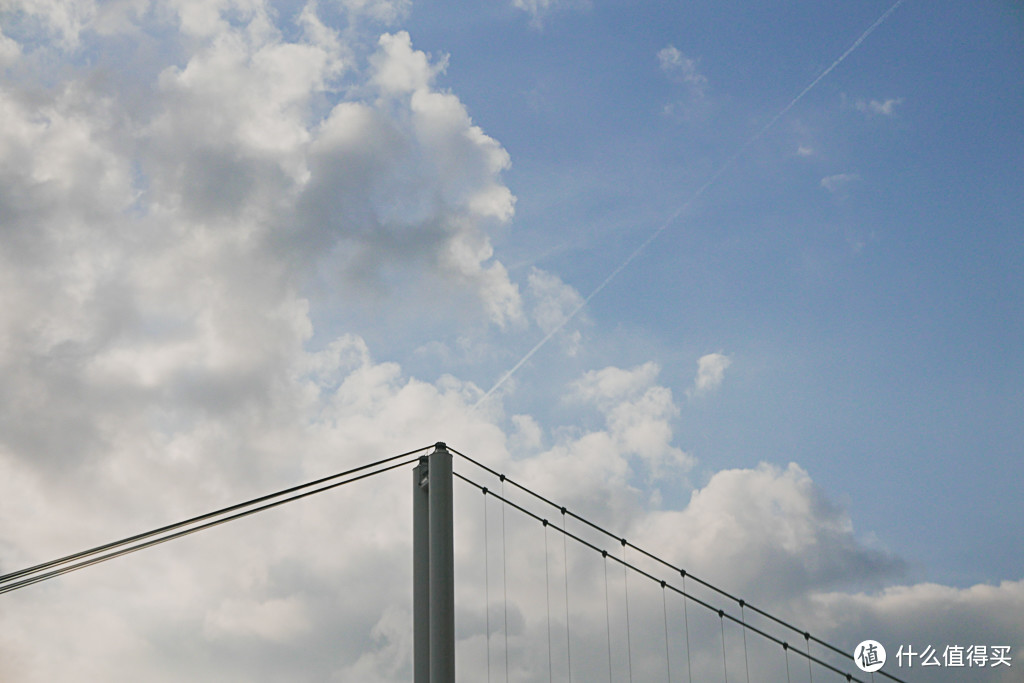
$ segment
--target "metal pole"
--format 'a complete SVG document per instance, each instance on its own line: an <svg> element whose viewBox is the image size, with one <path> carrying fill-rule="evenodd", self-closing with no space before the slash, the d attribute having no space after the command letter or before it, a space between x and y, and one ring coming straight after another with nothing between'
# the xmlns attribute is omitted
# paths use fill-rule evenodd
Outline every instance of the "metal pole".
<svg viewBox="0 0 1024 683"><path fill-rule="evenodd" d="M429 500L429 583L429 632L430 674L429 683L455 683L454 562L453 546L452 457L443 442L438 442L429 458L428 496Z"/></svg>
<svg viewBox="0 0 1024 683"><path fill-rule="evenodd" d="M430 683L430 586L429 575L430 555L428 474L428 458L423 456L414 470L413 511L413 575L414 669L414 683Z"/></svg>

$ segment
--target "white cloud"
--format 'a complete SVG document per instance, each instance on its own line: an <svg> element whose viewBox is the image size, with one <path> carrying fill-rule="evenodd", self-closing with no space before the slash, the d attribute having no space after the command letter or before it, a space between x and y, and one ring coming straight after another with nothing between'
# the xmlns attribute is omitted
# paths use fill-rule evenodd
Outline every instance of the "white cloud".
<svg viewBox="0 0 1024 683"><path fill-rule="evenodd" d="M672 81L684 86L682 93L676 96L676 100L666 103L662 108L662 115L678 121L689 121L706 119L713 112L713 104L704 96L709 80L699 71L697 60L689 57L672 45L668 45L657 53L659 65L664 74Z"/></svg>
<svg viewBox="0 0 1024 683"><path fill-rule="evenodd" d="M540 330L553 330L581 298L554 274L532 271L524 298L492 251L488 229L513 215L514 199L500 178L509 154L472 122L460 99L436 86L444 63L424 55L401 31L362 43L305 15L301 38L287 39L263 3L181 3L168 15L127 4L122 18L151 41L172 33L181 52L144 83L125 78L97 91L87 69L51 73L59 87L25 93L16 73L0 77L0 394L0 573L442 439L640 543L712 575L843 639L888 622L894 638L959 637L956 620L943 617L934 603L970 618L975 633L1021 642L1019 583L959 590L924 585L870 592L893 576L900 563L856 537L850 520L797 466L728 471L713 475L684 508L651 511L657 500L679 499L693 465L673 428L681 408L653 363L586 371L567 389L564 403L589 420L560 426L549 415L472 410L481 388L448 372L429 382L388 358L375 359L371 345L347 326L345 305L376 287L380 309L409 298L444 322L465 317L482 326L529 320ZM0 679L21 681L398 680L409 678L410 472L402 470L4 596L0 617ZM522 679L545 674L545 570L564 571L556 537L508 512L508 554L511 651ZM467 681L483 673L482 495L458 489L459 650ZM568 570L573 612L574 678L597 681L603 674L604 605L580 596L603 594L601 563L570 545ZM636 617L636 669L646 681L661 673L660 621ZM56 12L37 39L62 51L72 38L100 50L106 36ZM694 392L719 386L729 357L711 353L700 360ZM323 324L313 313L327 283L340 291L338 317ZM660 607L660 594L630 583L635 615ZM491 505L490 568L498 567L499 510ZM401 3L351 3L347 6L385 17Z"/></svg>
<svg viewBox="0 0 1024 683"><path fill-rule="evenodd" d="M658 474L665 465L684 469L693 464L691 458L673 445L671 421L678 413L670 389L654 383L661 369L655 363L649 362L632 369L610 367L597 371L589 371L573 385L573 393L577 398L593 404L604 414L609 445L622 456L635 455L643 458ZM620 468L625 466L624 460Z"/></svg>
<svg viewBox="0 0 1024 683"><path fill-rule="evenodd" d="M643 534L652 544L657 539L676 539L672 554L686 558L693 572L698 575L714 576L717 583L743 589L752 601L779 600L802 596L807 592L842 586L875 585L898 574L902 565L890 555L866 547L854 535L851 520L818 489L804 470L792 463L784 470L765 464L754 469L728 470L715 473L705 487L694 492L685 510L651 514Z"/></svg>
<svg viewBox="0 0 1024 683"><path fill-rule="evenodd" d="M343 101L319 124L309 100L328 87L344 60L337 36L327 32L290 44L256 12L249 24L223 25L219 34L199 43L180 67L165 68L141 110L130 79L121 84L125 91L99 97L85 82L71 81L46 100L5 83L0 103L0 264L6 304L0 312L0 365L6 377L0 396L5 406L0 451L19 462L68 469L131 443L142 453L173 452L180 463L197 463L228 441L228 423L244 431L251 421L288 426L269 440L283 443L295 433L306 389L289 379L305 364L303 347L313 332L309 300L299 292L319 263L350 270L353 278L402 263L451 284L440 286L426 277L417 290L435 303L456 286L476 297L492 321L503 323L521 316L517 289L491 253L486 222L508 219L513 200L496 175L509 163L505 151L472 124L458 100L421 82L419 91L368 104ZM314 225L320 210L341 215L341 224ZM245 455L240 442L223 453L225 463Z"/></svg>
<svg viewBox="0 0 1024 683"><path fill-rule="evenodd" d="M585 10L590 8L591 0L512 0L512 6L528 13L531 17L531 24L536 28L541 28L546 17L553 12L561 10Z"/></svg>
<svg viewBox="0 0 1024 683"><path fill-rule="evenodd" d="M56 38L56 43L61 50L72 50L78 47L81 33L96 18L97 8L95 0L66 0L59 2L52 0L9 0L3 3L2 10L9 15L27 17L38 22L45 28L48 35Z"/></svg>
<svg viewBox="0 0 1024 683"><path fill-rule="evenodd" d="M862 100L856 100L855 107L859 112L885 116L894 116L896 107L903 103L903 98L890 98L881 101L873 99L869 101Z"/></svg>
<svg viewBox="0 0 1024 683"><path fill-rule="evenodd" d="M938 660L944 663L946 647L966 649L981 644L991 656L991 646L1009 646L1010 666L992 666L991 659L983 670L941 666L929 669L928 679L948 683L965 680L965 669L978 678L997 683L1013 683L1020 678L1016 671L1024 645L1024 632L1018 615L1024 607L1024 581L1005 581L997 585L979 584L962 589L930 583L894 586L876 593L823 593L812 596L806 603L806 609L816 611L831 622L830 629L853 642L859 634L869 634L888 648L887 672L896 664L900 645L921 653L931 646ZM907 659L903 660L902 672L921 671L921 658L914 656L912 669L907 668Z"/></svg>
<svg viewBox="0 0 1024 683"><path fill-rule="evenodd" d="M412 4L411 0L340 0L340 4L347 10L350 18L366 17L385 24L391 24L405 17L411 9Z"/></svg>
<svg viewBox="0 0 1024 683"><path fill-rule="evenodd" d="M803 157L808 157L814 155L815 151L812 146L800 144L802 145L798 145L797 151L797 155Z"/></svg>
<svg viewBox="0 0 1024 683"><path fill-rule="evenodd" d="M508 153L474 124L456 96L433 89L432 82L444 65L432 65L424 53L412 49L409 34L402 32L380 38L380 50L371 57L371 81L380 96L375 103L343 102L335 107L310 145L308 161L311 176L302 189L297 206L297 239L321 250L340 238L352 269L348 272L365 279L379 275L384 260L420 262L454 283L478 293L493 321L501 325L522 320L520 296L502 264L492 260L493 252L485 227L511 219L515 199L499 177L509 164Z"/></svg>
<svg viewBox="0 0 1024 683"><path fill-rule="evenodd" d="M845 191L851 185L859 180L859 175L852 173L842 173L824 177L820 180L819 185L831 193L837 193Z"/></svg>
<svg viewBox="0 0 1024 683"><path fill-rule="evenodd" d="M535 17L539 16L548 11L557 0L513 0L513 6L529 13Z"/></svg>
<svg viewBox="0 0 1024 683"><path fill-rule="evenodd" d="M582 306L583 298L576 289L566 284L556 275L533 267L528 277L528 294L532 307L531 316L536 324L544 334L548 334L565 325L570 315ZM575 355L582 340L582 334L578 329L562 332L567 352L571 355Z"/></svg>
<svg viewBox="0 0 1024 683"><path fill-rule="evenodd" d="M721 353L711 353L698 358L698 369L693 386L689 391L690 396L699 396L716 390L722 383L725 371L731 364L731 358Z"/></svg>
<svg viewBox="0 0 1024 683"><path fill-rule="evenodd" d="M7 36L0 29L0 69L13 64L21 55L21 46L14 40Z"/></svg>
<svg viewBox="0 0 1024 683"><path fill-rule="evenodd" d="M627 397L635 397L641 393L654 382L661 370L656 363L649 362L631 370L609 367L599 371L588 372L575 386L575 393L583 399L600 403L618 400Z"/></svg>
<svg viewBox="0 0 1024 683"><path fill-rule="evenodd" d="M446 59L434 65L430 63L425 53L413 50L409 34L405 30L393 35L385 34L378 40L382 50L369 58L374 70L372 79L384 95L399 95L426 91L432 83L437 74L446 69Z"/></svg>
<svg viewBox="0 0 1024 683"><path fill-rule="evenodd" d="M708 82L706 77L699 72L696 60L688 57L672 45L668 45L657 53L659 65L663 72L673 80L687 84L697 93L701 93Z"/></svg>
<svg viewBox="0 0 1024 683"><path fill-rule="evenodd" d="M253 637L263 640L282 642L298 637L308 632L310 625L304 606L295 597L284 599L269 599L264 601L231 599L225 600L206 615L203 626L205 634L212 639L239 638L248 638Z"/></svg>

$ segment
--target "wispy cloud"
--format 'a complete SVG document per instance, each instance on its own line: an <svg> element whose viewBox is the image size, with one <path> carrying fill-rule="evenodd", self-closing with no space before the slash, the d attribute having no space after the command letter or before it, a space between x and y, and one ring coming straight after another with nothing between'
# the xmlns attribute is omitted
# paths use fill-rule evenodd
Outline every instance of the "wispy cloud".
<svg viewBox="0 0 1024 683"><path fill-rule="evenodd" d="M895 114L896 107L903 103L903 98L891 98L879 101L874 99L868 101L861 99L856 101L854 106L860 112L877 115L887 116L891 116Z"/></svg>
<svg viewBox="0 0 1024 683"><path fill-rule="evenodd" d="M836 193L846 189L851 184L859 180L859 175L854 173L842 173L828 176L821 179L819 183L820 186L832 193Z"/></svg>
<svg viewBox="0 0 1024 683"><path fill-rule="evenodd" d="M670 44L657 53L657 57L661 70L670 78L675 81L688 84L691 88L702 93L709 80L698 70L698 65L696 60L685 55L674 46Z"/></svg>
<svg viewBox="0 0 1024 683"><path fill-rule="evenodd" d="M552 12L557 10L570 9L587 10L590 6L590 0L512 0L512 5L516 8L524 11L531 15L531 24L536 28L541 28L546 17Z"/></svg>

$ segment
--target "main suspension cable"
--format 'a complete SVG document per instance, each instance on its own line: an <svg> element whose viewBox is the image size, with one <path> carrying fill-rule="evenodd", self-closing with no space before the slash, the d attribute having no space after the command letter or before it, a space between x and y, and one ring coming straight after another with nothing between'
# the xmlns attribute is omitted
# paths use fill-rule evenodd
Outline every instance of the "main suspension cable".
<svg viewBox="0 0 1024 683"><path fill-rule="evenodd" d="M261 497L150 531L28 568L0 577L0 595L90 566L179 538L297 500L401 467L416 463L418 459L405 460L317 488L293 495L194 526L189 525L249 506L255 503L274 499L286 494L382 465L419 452L426 449L417 450L391 457L337 474Z"/></svg>
<svg viewBox="0 0 1024 683"><path fill-rule="evenodd" d="M152 530L49 561L0 576L0 585L22 577L97 554L184 527L278 497L320 484L364 470L372 468L419 453L434 446L430 445L393 456L312 481L255 498Z"/></svg>
<svg viewBox="0 0 1024 683"><path fill-rule="evenodd" d="M494 476L498 477L538 500L563 512L602 534L619 542L625 540L595 523L570 511L551 500L465 454L449 446L451 452ZM743 600L745 606L760 615L822 646L845 659L854 661L850 653L812 635L807 630L799 628ZM649 559L658 563L678 574L686 570L634 544L627 542L626 544ZM688 572L685 574L703 586L738 604L742 599ZM893 681L902 680L883 671L878 672Z"/></svg>
<svg viewBox="0 0 1024 683"><path fill-rule="evenodd" d="M788 644L771 634L750 624L671 584L666 584L668 589L718 615L722 620L727 619L779 645L783 645L788 653ZM846 681L855 681L863 683L863 681L823 660L796 649L796 653L819 665L845 677ZM635 573L659 584L662 580L647 571L608 552L605 557L612 559ZM543 518L533 512L498 494L488 492L507 506L511 507L539 522L543 522ZM601 555L603 549L575 534L561 528L564 543L567 537ZM480 490L486 488L455 471L452 476ZM685 570L680 570L680 575L685 578ZM894 677L888 676L894 680L901 681Z"/></svg>

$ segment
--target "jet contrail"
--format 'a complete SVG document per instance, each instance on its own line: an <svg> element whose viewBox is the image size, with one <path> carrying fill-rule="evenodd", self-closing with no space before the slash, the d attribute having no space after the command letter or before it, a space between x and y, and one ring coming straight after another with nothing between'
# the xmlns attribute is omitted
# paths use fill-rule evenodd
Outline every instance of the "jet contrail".
<svg viewBox="0 0 1024 683"><path fill-rule="evenodd" d="M854 43L813 80L766 124L748 140L674 212L620 264L579 304L557 325L550 331L513 366L500 377L490 389L481 396L473 406L474 410L486 400L512 376L556 334L568 324L599 293L623 270L672 224L684 211L710 187L737 161L748 148L758 140L811 91L814 87L834 70L903 4L906 0L898 0L856 39Z"/></svg>

